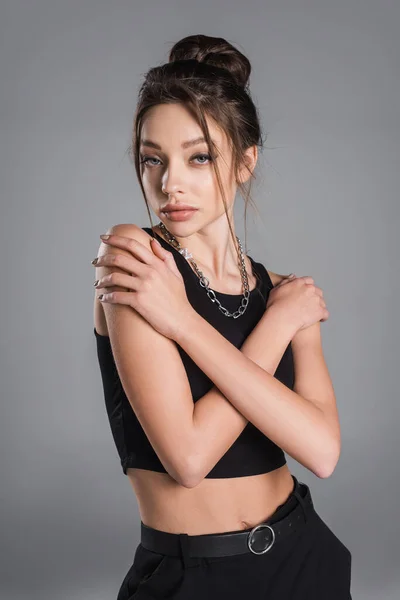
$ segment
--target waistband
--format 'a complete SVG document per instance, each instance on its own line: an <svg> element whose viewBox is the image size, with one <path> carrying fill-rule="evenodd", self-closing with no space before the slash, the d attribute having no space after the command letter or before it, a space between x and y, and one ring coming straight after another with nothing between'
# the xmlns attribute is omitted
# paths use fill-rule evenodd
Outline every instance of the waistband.
<svg viewBox="0 0 400 600"><path fill-rule="evenodd" d="M269 518L252 528L227 532L195 535L171 533L152 528L146 525L141 521L141 543L144 548L159 553L175 557L184 556L192 558L229 556L251 552L255 554L263 554L267 552L277 543L281 543L287 536L291 535L304 526L314 508L309 487L292 475L294 482L294 488L284 503L279 506Z"/></svg>

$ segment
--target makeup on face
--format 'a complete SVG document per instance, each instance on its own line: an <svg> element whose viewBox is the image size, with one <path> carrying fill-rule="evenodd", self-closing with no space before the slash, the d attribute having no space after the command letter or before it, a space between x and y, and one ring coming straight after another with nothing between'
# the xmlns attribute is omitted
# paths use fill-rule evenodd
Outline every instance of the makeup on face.
<svg viewBox="0 0 400 600"><path fill-rule="evenodd" d="M162 213L168 220L173 221L185 221L193 217L193 216L197 211L197 209L191 209L189 210L181 210L164 212Z"/></svg>

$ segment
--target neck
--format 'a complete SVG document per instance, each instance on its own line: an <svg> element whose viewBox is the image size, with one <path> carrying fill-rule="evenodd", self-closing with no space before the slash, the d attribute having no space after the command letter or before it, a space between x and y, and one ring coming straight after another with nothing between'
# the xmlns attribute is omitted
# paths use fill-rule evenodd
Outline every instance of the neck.
<svg viewBox="0 0 400 600"><path fill-rule="evenodd" d="M182 248L186 248L192 255L193 260L203 272L205 276L217 282L219 281L224 282L230 279L235 279L240 278L240 250L235 234L235 242L233 242L230 230L227 226L222 230L215 231L215 226L212 233L209 228L200 230L190 235L184 237L174 234L167 225L167 230L174 239L179 243ZM168 242L168 235L164 233L163 228L157 226L153 229Z"/></svg>

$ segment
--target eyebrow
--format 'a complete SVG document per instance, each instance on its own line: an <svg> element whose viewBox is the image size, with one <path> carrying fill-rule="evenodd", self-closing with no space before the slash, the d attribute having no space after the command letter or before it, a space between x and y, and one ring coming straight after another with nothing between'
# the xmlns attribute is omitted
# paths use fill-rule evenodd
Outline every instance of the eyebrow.
<svg viewBox="0 0 400 600"><path fill-rule="evenodd" d="M199 137L194 139L185 141L181 145L182 148L185 149L192 146L197 145L201 143L205 143L206 141L204 137ZM160 145L148 139L142 139L140 145L143 146L153 147L154 148L160 150L162 149ZM213 139L212 141L216 146L216 143Z"/></svg>

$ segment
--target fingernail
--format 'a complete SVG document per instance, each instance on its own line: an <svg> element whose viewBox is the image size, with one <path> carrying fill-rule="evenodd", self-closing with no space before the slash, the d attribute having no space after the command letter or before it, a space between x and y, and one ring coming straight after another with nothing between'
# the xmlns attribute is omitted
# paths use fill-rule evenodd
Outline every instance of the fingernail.
<svg viewBox="0 0 400 600"><path fill-rule="evenodd" d="M98 286L97 285L99 281L100 280L96 280L93 284L94 286Z"/></svg>
<svg viewBox="0 0 400 600"><path fill-rule="evenodd" d="M161 245L159 241L155 238L152 238L152 241L155 242L161 247Z"/></svg>
<svg viewBox="0 0 400 600"><path fill-rule="evenodd" d="M100 238L104 240L106 240L111 236L109 235L100 235Z"/></svg>
<svg viewBox="0 0 400 600"><path fill-rule="evenodd" d="M97 257L91 261L91 265L92 263L93 265L97 264L98 260L98 257Z"/></svg>

